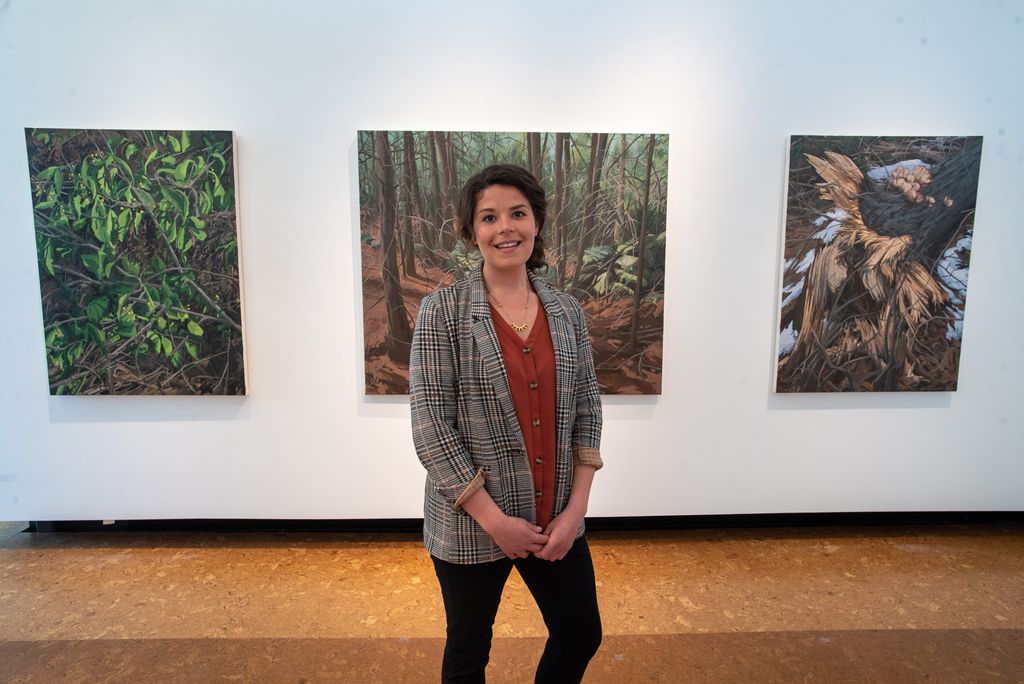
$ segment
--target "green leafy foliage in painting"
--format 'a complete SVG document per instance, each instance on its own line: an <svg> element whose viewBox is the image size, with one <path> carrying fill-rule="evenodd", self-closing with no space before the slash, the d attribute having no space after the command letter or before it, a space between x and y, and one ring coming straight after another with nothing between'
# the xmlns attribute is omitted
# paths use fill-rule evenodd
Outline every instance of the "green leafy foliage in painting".
<svg viewBox="0 0 1024 684"><path fill-rule="evenodd" d="M51 130L26 130L43 303L46 348L51 394L244 394L232 142L229 132Z"/></svg>
<svg viewBox="0 0 1024 684"><path fill-rule="evenodd" d="M580 276L581 287L599 298L634 295L637 279L636 271L639 259L637 255L638 243L628 242L615 245L601 245L588 248L584 251ZM666 232L655 234L648 234L645 249L646 254L643 281L645 285L653 284L652 289L643 291L648 294L659 293L664 277L664 249Z"/></svg>

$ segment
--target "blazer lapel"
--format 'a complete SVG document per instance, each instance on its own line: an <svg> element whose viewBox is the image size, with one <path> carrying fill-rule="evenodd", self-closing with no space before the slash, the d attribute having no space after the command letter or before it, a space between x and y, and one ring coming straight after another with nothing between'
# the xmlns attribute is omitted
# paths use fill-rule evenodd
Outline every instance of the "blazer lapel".
<svg viewBox="0 0 1024 684"><path fill-rule="evenodd" d="M472 333L476 342L489 381L494 389L508 427L516 437L522 454L526 454L525 441L520 428L509 386L499 342L493 322L485 288L483 282L481 269L476 269L470 277L470 306L472 319Z"/></svg>

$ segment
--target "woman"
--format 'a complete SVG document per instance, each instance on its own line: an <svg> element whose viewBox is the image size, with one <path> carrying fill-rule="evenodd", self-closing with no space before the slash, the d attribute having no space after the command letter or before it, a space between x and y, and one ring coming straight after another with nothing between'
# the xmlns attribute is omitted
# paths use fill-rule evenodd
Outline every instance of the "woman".
<svg viewBox="0 0 1024 684"><path fill-rule="evenodd" d="M538 604L550 634L536 674L536 682L578 682L601 641L601 630L591 558L583 532L593 473L602 466L599 449L602 417L591 347L584 314L577 301L547 284L533 270L545 264L542 235L547 205L544 190L530 173L517 166L496 164L469 179L459 197L458 217L463 238L480 250L483 266L466 278L423 299L412 342L410 370L413 439L419 457L427 471L424 512L424 537L440 584L447 617L447 638L442 666L443 682L483 682L495 617L505 582L514 565Z"/></svg>

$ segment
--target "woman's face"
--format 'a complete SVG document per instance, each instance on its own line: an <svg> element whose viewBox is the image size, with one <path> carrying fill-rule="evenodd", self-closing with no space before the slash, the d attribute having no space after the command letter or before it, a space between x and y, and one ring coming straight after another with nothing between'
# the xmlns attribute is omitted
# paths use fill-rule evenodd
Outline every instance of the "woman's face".
<svg viewBox="0 0 1024 684"><path fill-rule="evenodd" d="M535 238L538 232L535 218L527 198L515 187L503 185L490 185L478 194L473 218L474 240L482 255L485 263L490 269L523 269L533 252Z"/></svg>

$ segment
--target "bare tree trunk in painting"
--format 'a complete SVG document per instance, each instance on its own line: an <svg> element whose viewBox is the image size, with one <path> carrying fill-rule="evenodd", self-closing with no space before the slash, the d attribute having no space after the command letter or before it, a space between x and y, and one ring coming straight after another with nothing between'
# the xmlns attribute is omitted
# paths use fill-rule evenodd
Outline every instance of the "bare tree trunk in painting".
<svg viewBox="0 0 1024 684"><path fill-rule="evenodd" d="M454 192L455 178L452 145L449 138L450 134L443 132L434 132L434 139L440 159L443 176L443 187L441 201L443 205L441 228L440 232L442 249L450 250L458 236L458 228L455 221Z"/></svg>
<svg viewBox="0 0 1024 684"><path fill-rule="evenodd" d="M417 277L415 258L415 251L413 235L413 222L410 195L407 187L403 184L401 188L402 219L399 224L401 228L400 237L402 260L402 272L405 277Z"/></svg>
<svg viewBox="0 0 1024 684"><path fill-rule="evenodd" d="M529 169L532 174L539 182L543 183L542 170L542 163L543 159L541 149L539 132L530 132L526 133L527 143Z"/></svg>
<svg viewBox="0 0 1024 684"><path fill-rule="evenodd" d="M457 219L457 202L459 190L457 156L458 149L453 135L450 131L447 136L447 161L449 184L449 198L448 202L450 215L450 240L446 248L451 249L459 239L460 230ZM464 144L464 133L459 131L459 141Z"/></svg>
<svg viewBox="0 0 1024 684"><path fill-rule="evenodd" d="M573 291L577 288L585 250L588 245L594 225L596 216L597 197L600 190L605 148L607 144L608 134L593 133L591 137L591 153L587 173L587 186L583 206L583 223L579 233L572 285Z"/></svg>
<svg viewBox="0 0 1024 684"><path fill-rule="evenodd" d="M625 231L626 215L624 197L625 185L626 153L628 148L626 133L621 136L620 148L619 173L617 178L616 189L615 223L613 230L613 237L612 242L617 245L623 243L625 239Z"/></svg>
<svg viewBox="0 0 1024 684"><path fill-rule="evenodd" d="M398 273L395 188L393 164L386 131L374 131L376 153L379 163L379 191L381 230L381 240L383 252L382 269L388 330L386 346L388 356L395 362L404 365L408 365L411 340L411 328L404 305Z"/></svg>
<svg viewBox="0 0 1024 684"><path fill-rule="evenodd" d="M398 188L400 205L396 205L396 228L398 232L399 260L402 277L407 278L416 276L414 241L412 237L412 224L410 219L409 196L405 186L401 183ZM389 150L392 161L399 158L397 138L394 142L395 148Z"/></svg>
<svg viewBox="0 0 1024 684"><path fill-rule="evenodd" d="M411 131L403 131L405 160L404 173L406 191L410 200L409 214L413 216L412 221L416 227L420 242L426 249L431 247L430 235L427 226L424 205L419 187L417 169L415 149L415 142Z"/></svg>
<svg viewBox="0 0 1024 684"><path fill-rule="evenodd" d="M430 161L430 177L434 190L434 203L433 210L434 222L437 232L437 240L430 240L430 247L434 248L441 244L441 233L444 223L444 203L442 191L440 167L437 163L437 146L434 139L437 135L436 131L428 131L426 140L429 153L427 157Z"/></svg>
<svg viewBox="0 0 1024 684"><path fill-rule="evenodd" d="M554 156L554 173L550 220L550 241L549 256L557 274L559 272L558 268L559 224L561 214L563 210L563 180L562 157L562 145L563 133L556 133Z"/></svg>
<svg viewBox="0 0 1024 684"><path fill-rule="evenodd" d="M373 131L367 131L368 141L364 146L368 173L372 178L376 179L378 174L376 154L375 153L375 140ZM378 184L374 181L368 189L369 198L373 204L379 204L379 199L377 196Z"/></svg>
<svg viewBox="0 0 1024 684"><path fill-rule="evenodd" d="M562 144L564 149L562 156L563 171L562 178L562 192L561 209L559 217L558 268L558 285L560 289L565 289L566 273L566 254L568 215L570 204L570 180L572 176L571 141L571 136L562 133Z"/></svg>
<svg viewBox="0 0 1024 684"><path fill-rule="evenodd" d="M432 136L438 158L441 183L441 194L438 198L441 219L438 225L439 244L443 249L447 249L446 245L447 241L446 234L449 215L450 178L448 176L447 145L444 132L434 131Z"/></svg>
<svg viewBox="0 0 1024 684"><path fill-rule="evenodd" d="M652 176L655 135L651 134L649 138L647 149L647 168L646 172L638 244L638 255L633 307L631 317L630 338L629 347L636 350L638 334L640 305L642 294L643 276L645 265L645 256L648 209Z"/></svg>

